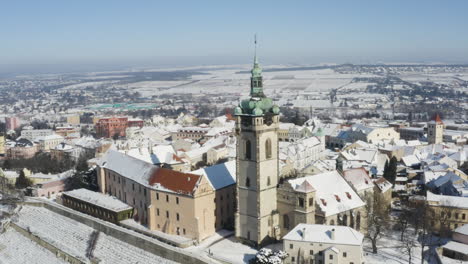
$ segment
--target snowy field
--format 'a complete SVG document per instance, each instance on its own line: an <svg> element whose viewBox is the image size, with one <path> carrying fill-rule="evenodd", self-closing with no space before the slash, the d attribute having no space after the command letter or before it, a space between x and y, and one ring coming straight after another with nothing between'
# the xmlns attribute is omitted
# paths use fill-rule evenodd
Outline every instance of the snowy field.
<svg viewBox="0 0 468 264"><path fill-rule="evenodd" d="M425 74L421 73L419 74L404 74L397 76L400 78L405 81L414 82L414 83L421 82L425 82L429 81L440 84L449 84L456 81L456 78L464 79L457 76L460 74L456 73L431 73Z"/></svg>
<svg viewBox="0 0 468 264"><path fill-rule="evenodd" d="M35 243L35 242L27 238L10 227L6 232L0 235L0 263L5 264L25 264L29 263L44 264L55 264L68 263L63 260L58 258L51 252Z"/></svg>
<svg viewBox="0 0 468 264"><path fill-rule="evenodd" d="M149 96L167 94L219 94L248 95L250 87L250 75L249 71L251 66L246 67L213 69L200 70L205 74L201 75L193 75L190 80L180 81L148 81L126 84L116 87L127 88L133 92L139 91L143 96ZM340 74L331 69L324 69L320 70L281 71L267 72L263 73L265 93L268 95L298 93L296 92L318 93L322 92L326 94L332 89L344 87L348 87L354 89L361 89L367 87L368 83L358 84L351 84L352 79L356 77L374 77L374 75L366 74Z"/></svg>
<svg viewBox="0 0 468 264"><path fill-rule="evenodd" d="M94 230L90 227L41 207L28 206L24 206L19 214L19 220L17 224L23 228L28 229L34 234L40 237L44 240L70 254L88 263L86 255L90 237ZM100 232L93 252L93 256L99 258L102 263L175 263L111 237Z"/></svg>

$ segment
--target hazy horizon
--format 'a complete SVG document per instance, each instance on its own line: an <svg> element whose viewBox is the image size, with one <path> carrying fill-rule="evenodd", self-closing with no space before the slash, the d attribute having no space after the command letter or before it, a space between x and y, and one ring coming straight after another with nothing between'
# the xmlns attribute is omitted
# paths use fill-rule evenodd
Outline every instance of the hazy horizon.
<svg viewBox="0 0 468 264"><path fill-rule="evenodd" d="M468 25L465 15L468 5L467 1L452 1L448 4L440 1L398 1L389 2L375 1L329 1L322 3L308 1L286 2L257 1L215 2L184 2L180 1L162 2L144 1L138 4L122 1L91 1L69 2L58 1L36 2L6 2L0 12L2 43L0 47L0 74L23 73L40 73L119 70L136 67L177 67L205 65L245 64L250 62L253 54L253 35L257 32L259 41L259 54L262 64L287 64L310 65L322 63L352 63L356 64L405 62L412 63L468 63L468 34L463 34Z"/></svg>

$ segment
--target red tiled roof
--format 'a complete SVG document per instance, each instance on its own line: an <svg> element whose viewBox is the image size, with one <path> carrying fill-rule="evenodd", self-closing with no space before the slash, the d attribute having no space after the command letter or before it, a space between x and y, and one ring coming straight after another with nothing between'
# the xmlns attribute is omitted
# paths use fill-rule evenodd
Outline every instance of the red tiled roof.
<svg viewBox="0 0 468 264"><path fill-rule="evenodd" d="M173 155L173 160L175 160L179 162L183 162L182 158L181 158L178 156L174 154Z"/></svg>
<svg viewBox="0 0 468 264"><path fill-rule="evenodd" d="M159 184L162 188L167 189L174 192L186 194L192 194L201 176L193 174L185 173L180 172L164 168L159 168L154 171L149 180L149 184L152 186Z"/></svg>
<svg viewBox="0 0 468 264"><path fill-rule="evenodd" d="M431 119L437 123L443 123L439 115L440 114L437 114Z"/></svg>
<svg viewBox="0 0 468 264"><path fill-rule="evenodd" d="M224 116L226 116L227 120L235 121L235 119L232 115L231 113L228 113Z"/></svg>

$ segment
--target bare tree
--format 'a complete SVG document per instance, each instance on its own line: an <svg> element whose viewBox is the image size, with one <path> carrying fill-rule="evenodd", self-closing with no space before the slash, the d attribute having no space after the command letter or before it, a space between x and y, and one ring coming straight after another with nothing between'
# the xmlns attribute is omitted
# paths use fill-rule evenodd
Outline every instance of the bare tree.
<svg viewBox="0 0 468 264"><path fill-rule="evenodd" d="M367 222L368 230L366 237L371 241L373 253L377 253L377 243L379 239L383 236L384 231L388 228L389 220L389 208L386 204L383 196L376 192L372 195L369 195L366 200L366 212L365 217Z"/></svg>
<svg viewBox="0 0 468 264"><path fill-rule="evenodd" d="M411 264L412 262L413 253L413 249L417 246L417 242L415 241L414 236L407 232L402 236L402 246L405 253L408 254L408 263Z"/></svg>
<svg viewBox="0 0 468 264"><path fill-rule="evenodd" d="M400 241L403 241L404 239L404 235L410 226L411 222L411 220L414 216L413 212L409 211L411 210L404 209L398 216L397 221L397 225L399 229L400 233Z"/></svg>
<svg viewBox="0 0 468 264"><path fill-rule="evenodd" d="M435 212L427 204L425 200L423 203L413 208L412 212L413 216L411 219L411 223L415 231L415 235L419 233L419 238L421 246L421 264L425 263L424 262L424 251L426 247L430 246L430 244L434 230L435 222Z"/></svg>
<svg viewBox="0 0 468 264"><path fill-rule="evenodd" d="M437 211L434 215L434 217L437 224L438 221L439 227L439 235L443 237L447 237L450 236L451 232L450 227L450 220L452 216L453 207L451 201L447 199L440 201L440 202L442 206L438 207L439 209L437 214Z"/></svg>

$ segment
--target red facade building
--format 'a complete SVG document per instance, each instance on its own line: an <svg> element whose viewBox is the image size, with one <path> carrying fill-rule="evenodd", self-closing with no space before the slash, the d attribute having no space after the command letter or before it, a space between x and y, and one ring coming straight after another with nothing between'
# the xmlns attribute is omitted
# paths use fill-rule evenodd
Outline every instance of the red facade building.
<svg viewBox="0 0 468 264"><path fill-rule="evenodd" d="M98 138L102 138L125 137L126 135L126 131L127 127L142 127L144 122L140 119L128 119L128 117L111 117L107 118L103 118L99 119L95 126L96 134Z"/></svg>
<svg viewBox="0 0 468 264"><path fill-rule="evenodd" d="M20 126L20 123L18 118L16 117L5 117L6 129L7 131L12 130L14 130Z"/></svg>

